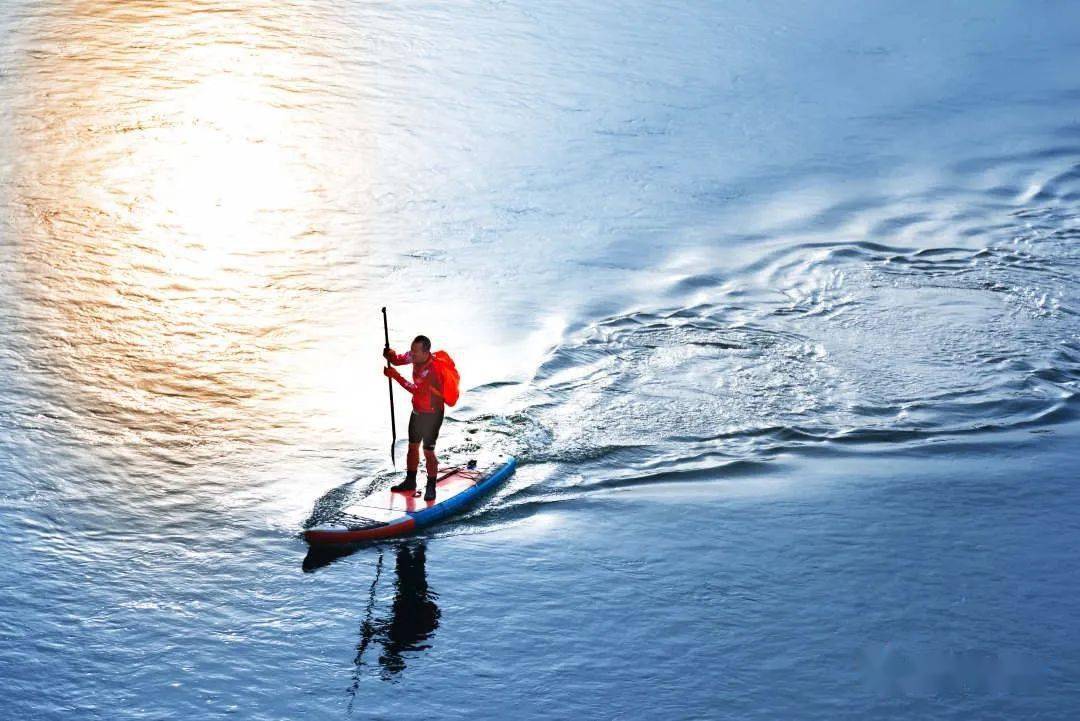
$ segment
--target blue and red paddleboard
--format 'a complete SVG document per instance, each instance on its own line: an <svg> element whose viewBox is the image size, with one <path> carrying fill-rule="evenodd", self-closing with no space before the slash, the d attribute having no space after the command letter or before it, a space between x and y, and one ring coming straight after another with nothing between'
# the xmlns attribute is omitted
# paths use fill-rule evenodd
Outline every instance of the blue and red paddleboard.
<svg viewBox="0 0 1080 721"><path fill-rule="evenodd" d="M508 479L516 469L516 458L508 457L486 466L473 468L465 467L446 469L438 476L436 498L431 501L423 501L424 482L421 478L416 492L393 492L388 489L376 491L348 505L339 512L335 519L304 531L304 536L310 545L345 544L402 536L431 525L460 512Z"/></svg>

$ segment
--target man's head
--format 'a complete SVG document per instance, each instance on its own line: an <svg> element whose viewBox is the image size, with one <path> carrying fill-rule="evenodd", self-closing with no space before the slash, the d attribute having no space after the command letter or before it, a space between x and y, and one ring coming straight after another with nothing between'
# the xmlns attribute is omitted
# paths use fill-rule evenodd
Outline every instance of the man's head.
<svg viewBox="0 0 1080 721"><path fill-rule="evenodd" d="M412 359L415 364L420 365L427 363L430 359L431 342L429 338L423 335L418 335L412 342L410 350Z"/></svg>

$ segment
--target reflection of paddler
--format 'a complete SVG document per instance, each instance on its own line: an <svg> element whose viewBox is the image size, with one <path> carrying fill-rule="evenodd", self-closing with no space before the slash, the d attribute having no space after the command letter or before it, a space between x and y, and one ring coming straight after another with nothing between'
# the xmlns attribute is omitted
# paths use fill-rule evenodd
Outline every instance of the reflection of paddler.
<svg viewBox="0 0 1080 721"><path fill-rule="evenodd" d="M428 479L424 496L425 501L435 500L438 463L435 453L435 446L442 423L445 405L453 405L458 401L459 376L453 361L445 351L431 352L431 341L423 334L413 340L409 353L399 354L387 346L382 354L393 365L413 364L412 381L408 381L396 370L389 366L383 369L384 375L395 380L412 395L413 410L409 421L409 439L405 480L391 489L396 492L411 492L415 490L421 442L423 446Z"/></svg>
<svg viewBox="0 0 1080 721"><path fill-rule="evenodd" d="M435 601L437 595L429 589L426 577L426 545L421 542L415 545L402 543L397 549L395 592L390 618L372 618L371 609L361 625L361 639L358 645L358 652L354 662L357 667L356 683L359 683L359 672L365 650L374 640L384 648L378 660L383 670L382 677L388 679L406 668L404 653L411 651L418 651L430 648L430 644L422 643L430 638L438 626L441 612Z"/></svg>
<svg viewBox="0 0 1080 721"><path fill-rule="evenodd" d="M437 595L429 590L426 577L425 560L426 546L421 542L412 552L406 543L399 548L396 566L397 573L396 592L392 609L393 614L384 645L385 653L378 659L386 672L397 673L406 667L401 652L427 649L431 645L421 643L430 637L438 626L441 613L435 601Z"/></svg>

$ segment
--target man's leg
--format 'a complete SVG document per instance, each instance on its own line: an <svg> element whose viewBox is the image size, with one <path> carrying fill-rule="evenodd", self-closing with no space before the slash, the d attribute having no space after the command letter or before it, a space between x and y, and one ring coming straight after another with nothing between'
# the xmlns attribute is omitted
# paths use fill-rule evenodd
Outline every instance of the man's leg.
<svg viewBox="0 0 1080 721"><path fill-rule="evenodd" d="M420 451L420 443L409 443L406 460L407 472L408 473L415 477L418 470Z"/></svg>
<svg viewBox="0 0 1080 721"><path fill-rule="evenodd" d="M436 478L438 471L438 463L434 446L424 446L424 453L426 469L429 479Z"/></svg>
<svg viewBox="0 0 1080 721"><path fill-rule="evenodd" d="M438 469L438 463L435 453L434 446L425 446L424 449L426 468L428 478L424 498L426 500L434 500L436 495L436 484Z"/></svg>
<svg viewBox="0 0 1080 721"><path fill-rule="evenodd" d="M438 470L438 462L435 453L435 446L443 418L442 412L430 414L429 422L423 430L424 450L426 469L428 477L424 498L426 500L434 500L436 496L436 482Z"/></svg>
<svg viewBox="0 0 1080 721"><path fill-rule="evenodd" d="M438 464L433 445L432 447L425 446L424 451L427 474L428 478L424 498L426 500L434 500L436 496L436 484L438 469Z"/></svg>
<svg viewBox="0 0 1080 721"><path fill-rule="evenodd" d="M410 415L409 430L409 442L406 460L406 477L404 481L392 487L391 490L397 492L416 490L416 479L418 468L421 437L418 414L414 412Z"/></svg>

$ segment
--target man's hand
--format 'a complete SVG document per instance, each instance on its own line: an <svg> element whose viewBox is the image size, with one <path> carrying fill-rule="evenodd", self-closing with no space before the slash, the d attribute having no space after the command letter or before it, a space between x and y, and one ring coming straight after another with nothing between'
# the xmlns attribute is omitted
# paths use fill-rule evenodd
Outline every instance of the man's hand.
<svg viewBox="0 0 1080 721"><path fill-rule="evenodd" d="M389 378L392 378L396 380L401 381L402 377L400 373L395 369L391 367L383 367L383 375Z"/></svg>
<svg viewBox="0 0 1080 721"><path fill-rule="evenodd" d="M389 361L396 354L394 350L388 347L383 350L382 354L385 359Z"/></svg>

